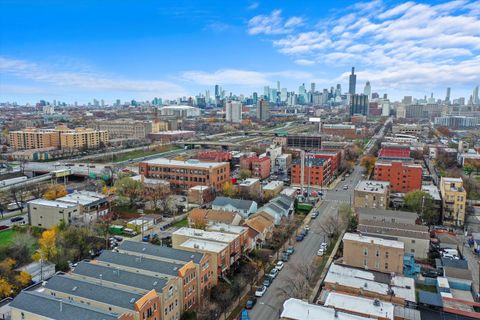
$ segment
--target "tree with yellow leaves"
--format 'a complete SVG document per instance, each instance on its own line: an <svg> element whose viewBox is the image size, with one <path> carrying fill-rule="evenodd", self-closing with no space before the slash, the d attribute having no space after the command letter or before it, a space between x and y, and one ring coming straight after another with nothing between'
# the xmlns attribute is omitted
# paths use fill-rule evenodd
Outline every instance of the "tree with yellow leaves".
<svg viewBox="0 0 480 320"><path fill-rule="evenodd" d="M8 297L12 294L13 289L13 285L6 279L2 277L0 277L0 299L2 299Z"/></svg>
<svg viewBox="0 0 480 320"><path fill-rule="evenodd" d="M56 199L64 196L68 194L67 193L66 187L60 184L51 184L44 193L43 198L47 200L54 200Z"/></svg>
<svg viewBox="0 0 480 320"><path fill-rule="evenodd" d="M31 276L28 272L23 271L19 271L21 272L16 276L16 281L21 287L25 287L29 285L32 281L32 277Z"/></svg>
<svg viewBox="0 0 480 320"><path fill-rule="evenodd" d="M233 197L237 195L237 188L231 183L233 182L228 181L224 183L223 188L223 194L228 197Z"/></svg>
<svg viewBox="0 0 480 320"><path fill-rule="evenodd" d="M372 171L375 165L376 159L377 161L376 157L369 155L365 155L361 160L361 165L366 169L368 174L370 174Z"/></svg>
<svg viewBox="0 0 480 320"><path fill-rule="evenodd" d="M56 245L57 237L57 229L53 228L43 232L39 240L38 239L39 244L39 248L34 254L32 258L37 261L40 260L51 261L56 258L58 252L57 243Z"/></svg>

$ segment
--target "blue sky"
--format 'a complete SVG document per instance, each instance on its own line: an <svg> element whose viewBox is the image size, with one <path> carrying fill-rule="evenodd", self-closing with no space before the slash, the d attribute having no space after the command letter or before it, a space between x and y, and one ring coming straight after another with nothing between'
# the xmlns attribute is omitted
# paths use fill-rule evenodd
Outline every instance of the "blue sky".
<svg viewBox="0 0 480 320"><path fill-rule="evenodd" d="M436 97L444 98L446 86L452 87L452 97L469 96L474 86L480 83L480 0L469 0L409 2L391 1L252 1L134 1L128 0L62 1L44 0L40 1L0 0L0 101L34 102L40 99L87 102L95 98L111 101L117 98L143 100L155 97L174 98L178 96L191 96L209 89L212 93L214 84L219 83L228 92L250 95L252 91L263 92L264 85L274 85L278 79L282 86L297 91L300 83L316 82L319 89L341 83L345 91L350 66L356 66L358 76L357 91L369 80L374 91L398 98L408 94L419 96L433 92Z"/></svg>

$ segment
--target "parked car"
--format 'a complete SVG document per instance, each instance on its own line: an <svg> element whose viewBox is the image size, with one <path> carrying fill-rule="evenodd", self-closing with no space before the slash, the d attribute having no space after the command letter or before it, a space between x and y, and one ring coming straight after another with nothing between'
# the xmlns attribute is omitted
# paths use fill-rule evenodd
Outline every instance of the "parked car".
<svg viewBox="0 0 480 320"><path fill-rule="evenodd" d="M310 229L309 225L307 225L309 224L305 225L304 229L308 232Z"/></svg>
<svg viewBox="0 0 480 320"><path fill-rule="evenodd" d="M287 249L287 251L286 251L288 255L292 255L293 254L295 250L293 246L289 246Z"/></svg>
<svg viewBox="0 0 480 320"><path fill-rule="evenodd" d="M4 225L0 225L0 230L4 230L10 228L8 226Z"/></svg>
<svg viewBox="0 0 480 320"><path fill-rule="evenodd" d="M255 297L262 297L265 293L267 291L267 287L265 286L261 286L263 287L258 287L255 292Z"/></svg>
<svg viewBox="0 0 480 320"><path fill-rule="evenodd" d="M328 245L326 242L322 242L324 243L321 243L320 248L323 248L325 251L327 249Z"/></svg>
<svg viewBox="0 0 480 320"><path fill-rule="evenodd" d="M344 185L343 188L343 190L348 190L348 185Z"/></svg>
<svg viewBox="0 0 480 320"><path fill-rule="evenodd" d="M14 217L9 220L12 222L19 222L24 220L24 217Z"/></svg>
<svg viewBox="0 0 480 320"><path fill-rule="evenodd" d="M255 297L250 297L247 301L245 307L245 308L249 310L250 309L252 309L255 305L257 301L257 298Z"/></svg>
<svg viewBox="0 0 480 320"><path fill-rule="evenodd" d="M284 262L280 261L279 260L276 264L275 268L280 271L282 270L284 266Z"/></svg>
<svg viewBox="0 0 480 320"><path fill-rule="evenodd" d="M123 237L119 236L113 236L114 239L118 242L119 242L123 241Z"/></svg>
<svg viewBox="0 0 480 320"><path fill-rule="evenodd" d="M312 219L316 219L318 216L318 212L316 211L312 213L311 216Z"/></svg>
<svg viewBox="0 0 480 320"><path fill-rule="evenodd" d="M286 262L289 260L289 255L285 250L282 255L282 257L281 261Z"/></svg>
<svg viewBox="0 0 480 320"><path fill-rule="evenodd" d="M269 276L273 278L274 279L275 279L279 272L279 271L276 267L274 268L270 271Z"/></svg>
<svg viewBox="0 0 480 320"><path fill-rule="evenodd" d="M298 234L296 237L296 241L301 242L299 241L303 241L304 237L304 235L302 234Z"/></svg>
<svg viewBox="0 0 480 320"><path fill-rule="evenodd" d="M272 282L272 278L268 276L266 276L262 283L263 286L269 287Z"/></svg>
<svg viewBox="0 0 480 320"><path fill-rule="evenodd" d="M147 242L149 242L150 238L150 235L147 235L143 237L142 240L142 241Z"/></svg>
<svg viewBox="0 0 480 320"><path fill-rule="evenodd" d="M324 249L320 248L317 252L317 256L323 256L325 253Z"/></svg>

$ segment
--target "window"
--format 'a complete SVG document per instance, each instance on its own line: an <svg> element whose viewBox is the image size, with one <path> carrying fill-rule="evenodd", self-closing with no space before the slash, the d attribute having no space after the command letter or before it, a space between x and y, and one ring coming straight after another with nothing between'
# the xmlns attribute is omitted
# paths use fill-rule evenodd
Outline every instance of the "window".
<svg viewBox="0 0 480 320"><path fill-rule="evenodd" d="M414 244L415 242L414 238L413 240L412 238L411 243Z"/></svg>
<svg viewBox="0 0 480 320"><path fill-rule="evenodd" d="M388 263L385 263L385 269L388 269Z"/></svg>
<svg viewBox="0 0 480 320"><path fill-rule="evenodd" d="M364 267L368 267L368 263L367 259L364 259Z"/></svg>
<svg viewBox="0 0 480 320"><path fill-rule="evenodd" d="M380 253L378 249L376 251L376 257L379 257L380 255Z"/></svg>
<svg viewBox="0 0 480 320"><path fill-rule="evenodd" d="M368 248L364 248L364 255L367 256L368 254Z"/></svg>
<svg viewBox="0 0 480 320"><path fill-rule="evenodd" d="M389 253L387 250L385 253L385 258L389 259L387 258L389 258Z"/></svg>

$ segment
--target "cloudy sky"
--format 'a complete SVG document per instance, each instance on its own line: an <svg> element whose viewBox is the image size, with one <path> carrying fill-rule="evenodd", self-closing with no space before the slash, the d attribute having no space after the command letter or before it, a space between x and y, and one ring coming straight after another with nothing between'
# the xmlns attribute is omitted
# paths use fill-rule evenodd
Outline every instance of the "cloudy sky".
<svg viewBox="0 0 480 320"><path fill-rule="evenodd" d="M452 97L469 96L475 85L480 84L480 0L403 2L395 1L373 1L367 2L314 0L294 1L200 1L164 0L160 1L106 0L65 1L61 0L1 0L0 5L0 101L34 102L40 99L87 102L94 98L112 101L117 98L142 100L157 97L171 98L195 95L208 89L212 92L215 84L221 84L227 92L250 95L253 91L262 92L265 85L276 85L277 80L291 91L297 91L300 84L314 82L320 90L341 83L346 90L348 73L353 65L357 71L357 92L369 79L374 92L387 93L396 99L406 95L422 96L433 92L436 97L444 98L446 87L452 87Z"/></svg>

